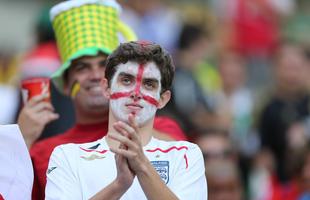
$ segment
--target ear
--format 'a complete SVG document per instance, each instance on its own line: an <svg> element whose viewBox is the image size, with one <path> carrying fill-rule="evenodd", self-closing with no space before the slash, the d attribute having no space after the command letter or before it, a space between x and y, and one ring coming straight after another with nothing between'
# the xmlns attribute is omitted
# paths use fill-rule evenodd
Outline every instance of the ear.
<svg viewBox="0 0 310 200"><path fill-rule="evenodd" d="M165 92L161 94L159 101L158 109L160 109L164 107L169 101L171 97L171 92L170 90L166 90Z"/></svg>
<svg viewBox="0 0 310 200"><path fill-rule="evenodd" d="M102 89L103 87L103 93L104 97L107 97L105 98L110 99L111 91L112 90L108 87L108 83L107 79L103 78L105 79L102 79L100 84L101 84Z"/></svg>

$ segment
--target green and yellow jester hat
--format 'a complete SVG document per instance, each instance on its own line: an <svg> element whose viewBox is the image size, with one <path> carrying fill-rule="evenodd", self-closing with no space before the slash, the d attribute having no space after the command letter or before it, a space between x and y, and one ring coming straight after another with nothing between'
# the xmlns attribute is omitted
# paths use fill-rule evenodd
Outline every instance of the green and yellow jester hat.
<svg viewBox="0 0 310 200"><path fill-rule="evenodd" d="M119 16L121 9L120 5L114 0L68 0L53 7L50 12L50 16L55 33L57 44L62 60L62 65L52 76L53 81L57 87L62 93L63 89L63 74L70 66L73 60L83 56L94 56L101 52L109 55L119 44L118 35L119 31L124 37L128 41L136 40L136 37L133 31L126 25L120 21Z"/></svg>

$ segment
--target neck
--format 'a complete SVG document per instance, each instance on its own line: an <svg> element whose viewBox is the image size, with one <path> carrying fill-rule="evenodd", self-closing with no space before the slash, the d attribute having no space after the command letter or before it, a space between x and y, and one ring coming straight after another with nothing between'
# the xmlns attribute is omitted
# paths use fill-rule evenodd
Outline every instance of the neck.
<svg viewBox="0 0 310 200"><path fill-rule="evenodd" d="M154 131L153 129L153 125L154 117L153 119L147 122L142 126L138 127L138 130L136 134L138 134L140 139L141 139L142 146L144 146L148 144L152 137ZM108 129L108 134L112 133L121 134L114 129L113 124L118 121L118 120L114 118L110 111L110 115ZM121 144L120 143L108 137L106 137L106 140L109 146L117 147Z"/></svg>

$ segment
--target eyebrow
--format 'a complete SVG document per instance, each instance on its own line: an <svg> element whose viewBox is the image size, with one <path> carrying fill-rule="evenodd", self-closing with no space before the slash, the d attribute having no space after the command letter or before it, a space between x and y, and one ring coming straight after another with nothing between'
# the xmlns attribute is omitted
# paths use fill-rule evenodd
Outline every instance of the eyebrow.
<svg viewBox="0 0 310 200"><path fill-rule="evenodd" d="M146 77L142 79L144 80L142 81L149 81L157 83L159 83L159 80L155 78L151 77ZM121 72L120 71L119 76L125 76L135 78L137 77L133 74L126 72Z"/></svg>
<svg viewBox="0 0 310 200"><path fill-rule="evenodd" d="M121 72L120 71L119 76L125 76L136 77L134 75L126 72Z"/></svg>
<svg viewBox="0 0 310 200"><path fill-rule="evenodd" d="M74 66L79 65L86 65L89 63L82 61L76 61L72 62L73 67Z"/></svg>
<svg viewBox="0 0 310 200"><path fill-rule="evenodd" d="M98 63L101 65L102 65L106 66L107 64L107 59L103 59L105 60L102 60Z"/></svg>
<svg viewBox="0 0 310 200"><path fill-rule="evenodd" d="M72 63L70 68L73 69L75 69L79 66L90 66L90 63L82 61L76 61Z"/></svg>
<svg viewBox="0 0 310 200"><path fill-rule="evenodd" d="M157 83L159 82L159 80L155 78L145 78L142 80L147 81L149 81Z"/></svg>

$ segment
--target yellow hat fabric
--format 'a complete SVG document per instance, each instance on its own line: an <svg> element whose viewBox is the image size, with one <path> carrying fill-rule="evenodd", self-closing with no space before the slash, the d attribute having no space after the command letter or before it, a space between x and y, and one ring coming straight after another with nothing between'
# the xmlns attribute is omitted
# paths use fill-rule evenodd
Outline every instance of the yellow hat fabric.
<svg viewBox="0 0 310 200"><path fill-rule="evenodd" d="M71 0L69 1L63 2L53 7L50 12L50 15L55 33L58 47L63 64L52 76L53 80L57 87L61 92L63 89L63 78L62 76L65 70L68 69L72 61L82 56L94 56L98 54L98 52L102 52L108 55L119 45L118 36L118 32L123 32L124 37L128 40L136 40L136 36L131 29L119 20L119 13L121 9L115 0Z"/></svg>

